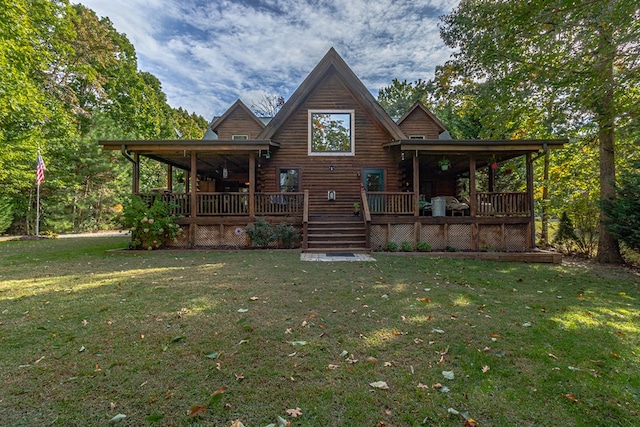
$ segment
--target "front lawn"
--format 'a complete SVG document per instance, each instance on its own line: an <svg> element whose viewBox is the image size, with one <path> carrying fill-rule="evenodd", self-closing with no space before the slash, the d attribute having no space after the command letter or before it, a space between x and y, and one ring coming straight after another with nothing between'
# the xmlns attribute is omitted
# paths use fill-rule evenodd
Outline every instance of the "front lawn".
<svg viewBox="0 0 640 427"><path fill-rule="evenodd" d="M126 238L79 238L56 240L0 243L0 375L0 417L3 425L105 426L112 420L120 426L229 426L238 419L247 427L261 427L289 420L293 426L464 426L466 414L481 426L605 426L640 425L640 276L621 268L566 262L561 265L480 262L375 254L376 262L301 262L299 252L247 251L234 252L180 251L112 253L105 250L126 246Z"/></svg>

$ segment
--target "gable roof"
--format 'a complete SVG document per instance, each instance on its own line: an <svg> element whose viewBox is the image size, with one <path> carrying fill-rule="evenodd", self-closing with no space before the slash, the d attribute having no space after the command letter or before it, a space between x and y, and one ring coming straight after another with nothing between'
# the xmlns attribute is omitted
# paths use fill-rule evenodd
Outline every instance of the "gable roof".
<svg viewBox="0 0 640 427"><path fill-rule="evenodd" d="M245 112L260 128L260 129L264 129L265 125L239 98L235 103L230 106L224 114L215 120L213 122L210 127L212 131L216 132L216 129L238 108Z"/></svg>
<svg viewBox="0 0 640 427"><path fill-rule="evenodd" d="M397 122L398 126L405 120L417 109L421 109L430 119L434 121L434 122L440 130L440 134L441 133L447 130L446 129L443 123L429 110L419 101L416 101L409 109Z"/></svg>
<svg viewBox="0 0 640 427"><path fill-rule="evenodd" d="M396 140L406 139L406 135L379 104L360 80L339 55L336 50L332 47L306 78L280 110L259 135L258 139L270 139L287 120L292 114L296 112L325 76L329 70L334 69L346 87L355 98L390 135Z"/></svg>

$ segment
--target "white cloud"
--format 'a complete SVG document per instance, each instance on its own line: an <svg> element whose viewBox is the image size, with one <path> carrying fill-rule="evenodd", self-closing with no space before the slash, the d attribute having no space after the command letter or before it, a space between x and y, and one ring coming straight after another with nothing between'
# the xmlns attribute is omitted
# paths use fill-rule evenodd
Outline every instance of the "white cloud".
<svg viewBox="0 0 640 427"><path fill-rule="evenodd" d="M437 25L439 15L450 12L459 1L435 0L430 1L392 0L312 0L306 1L292 0L210 1L188 0L80 0L100 16L108 16L118 31L125 33L136 49L140 68L159 77L171 105L193 111L208 118L223 113L236 99L241 98L246 102L260 97L260 93L276 93L288 97L329 49L334 46L374 95L394 78L410 81L432 77L434 68L448 59L450 52L441 42Z"/></svg>

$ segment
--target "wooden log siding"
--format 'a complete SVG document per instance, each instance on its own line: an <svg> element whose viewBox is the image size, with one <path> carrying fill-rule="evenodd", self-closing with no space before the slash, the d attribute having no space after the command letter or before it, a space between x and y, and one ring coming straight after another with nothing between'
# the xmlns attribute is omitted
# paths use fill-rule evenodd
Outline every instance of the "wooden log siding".
<svg viewBox="0 0 640 427"><path fill-rule="evenodd" d="M530 210L528 194L525 192L476 192L476 214L479 216L526 216L530 215Z"/></svg>
<svg viewBox="0 0 640 427"><path fill-rule="evenodd" d="M261 159L259 189L266 192L279 192L278 181L279 169L298 169L300 173L300 187L309 190L309 204L310 214L322 213L348 215L353 212L353 203L359 201L363 169L383 169L386 191L397 191L399 180L397 160L382 146L391 140L391 136L362 107L336 76L334 71L330 70L328 75L272 138L280 144L280 148L274 152L269 160ZM345 110L355 110L355 124L352 130L355 134L355 156L309 156L308 151L308 109ZM336 201L329 201L327 193L331 190L336 191Z"/></svg>
<svg viewBox="0 0 640 427"><path fill-rule="evenodd" d="M425 139L438 139L440 130L436 124L422 109L416 108L410 115L405 118L399 126L408 136L424 136Z"/></svg>
<svg viewBox="0 0 640 427"><path fill-rule="evenodd" d="M218 135L218 139L223 140L231 140L234 135L247 135L249 139L255 139L262 129L260 125L242 109L236 108L216 129Z"/></svg>

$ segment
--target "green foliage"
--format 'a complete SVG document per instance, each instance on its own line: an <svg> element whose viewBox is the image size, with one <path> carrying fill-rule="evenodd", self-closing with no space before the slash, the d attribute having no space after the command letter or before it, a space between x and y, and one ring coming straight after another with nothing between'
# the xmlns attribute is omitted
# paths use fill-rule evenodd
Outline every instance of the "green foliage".
<svg viewBox="0 0 640 427"><path fill-rule="evenodd" d="M640 161L635 160L630 168L621 172L617 188L617 193L614 200L603 200L603 208L607 215L608 219L605 225L610 232L624 243L630 248L636 251L640 251Z"/></svg>
<svg viewBox="0 0 640 427"><path fill-rule="evenodd" d="M566 252L574 245L578 238L575 232L573 223L569 217L566 212L563 212L559 222L558 229L554 238L553 243L557 245L563 245Z"/></svg>
<svg viewBox="0 0 640 427"><path fill-rule="evenodd" d="M254 247L259 247L263 248L267 247L270 243L276 240L275 232L272 225L267 221L263 219L257 219L254 224L245 228L245 230L249 236Z"/></svg>
<svg viewBox="0 0 640 427"><path fill-rule="evenodd" d="M13 205L10 199L6 197L0 197L0 235L4 233L11 225L13 221Z"/></svg>
<svg viewBox="0 0 640 427"><path fill-rule="evenodd" d="M269 222L263 219L257 219L254 224L245 228L245 230L249 236L252 242L252 246L264 248L277 241L279 247L288 248L292 247L295 240L299 238L299 232L292 226L284 222L279 223L275 227Z"/></svg>
<svg viewBox="0 0 640 427"><path fill-rule="evenodd" d="M291 225L284 222L280 222L275 228L274 232L277 240L280 242L280 246L284 248L291 248L296 240L300 235L298 231Z"/></svg>
<svg viewBox="0 0 640 427"><path fill-rule="evenodd" d="M397 243L393 242L388 242L385 248L385 251L390 252L397 252L399 248Z"/></svg>
<svg viewBox="0 0 640 427"><path fill-rule="evenodd" d="M429 91L429 87L427 82L420 80L414 82L400 81L394 78L391 85L380 89L378 93L378 101L391 117L398 118L404 115L414 103L420 101L424 103Z"/></svg>
<svg viewBox="0 0 640 427"><path fill-rule="evenodd" d="M430 244L426 242L418 242L417 244L417 248L418 252L431 252L432 248Z"/></svg>
<svg viewBox="0 0 640 427"><path fill-rule="evenodd" d="M161 248L182 233L182 229L176 224L177 216L170 213L176 207L162 200L158 194L152 199L146 199L136 196L130 196L128 202L124 207L122 213L118 217L117 222L124 228L130 230L132 234L131 247L135 249L147 249L149 250Z"/></svg>
<svg viewBox="0 0 640 427"><path fill-rule="evenodd" d="M410 243L406 241L403 241L400 248L402 252L413 252L414 250L413 245Z"/></svg>

